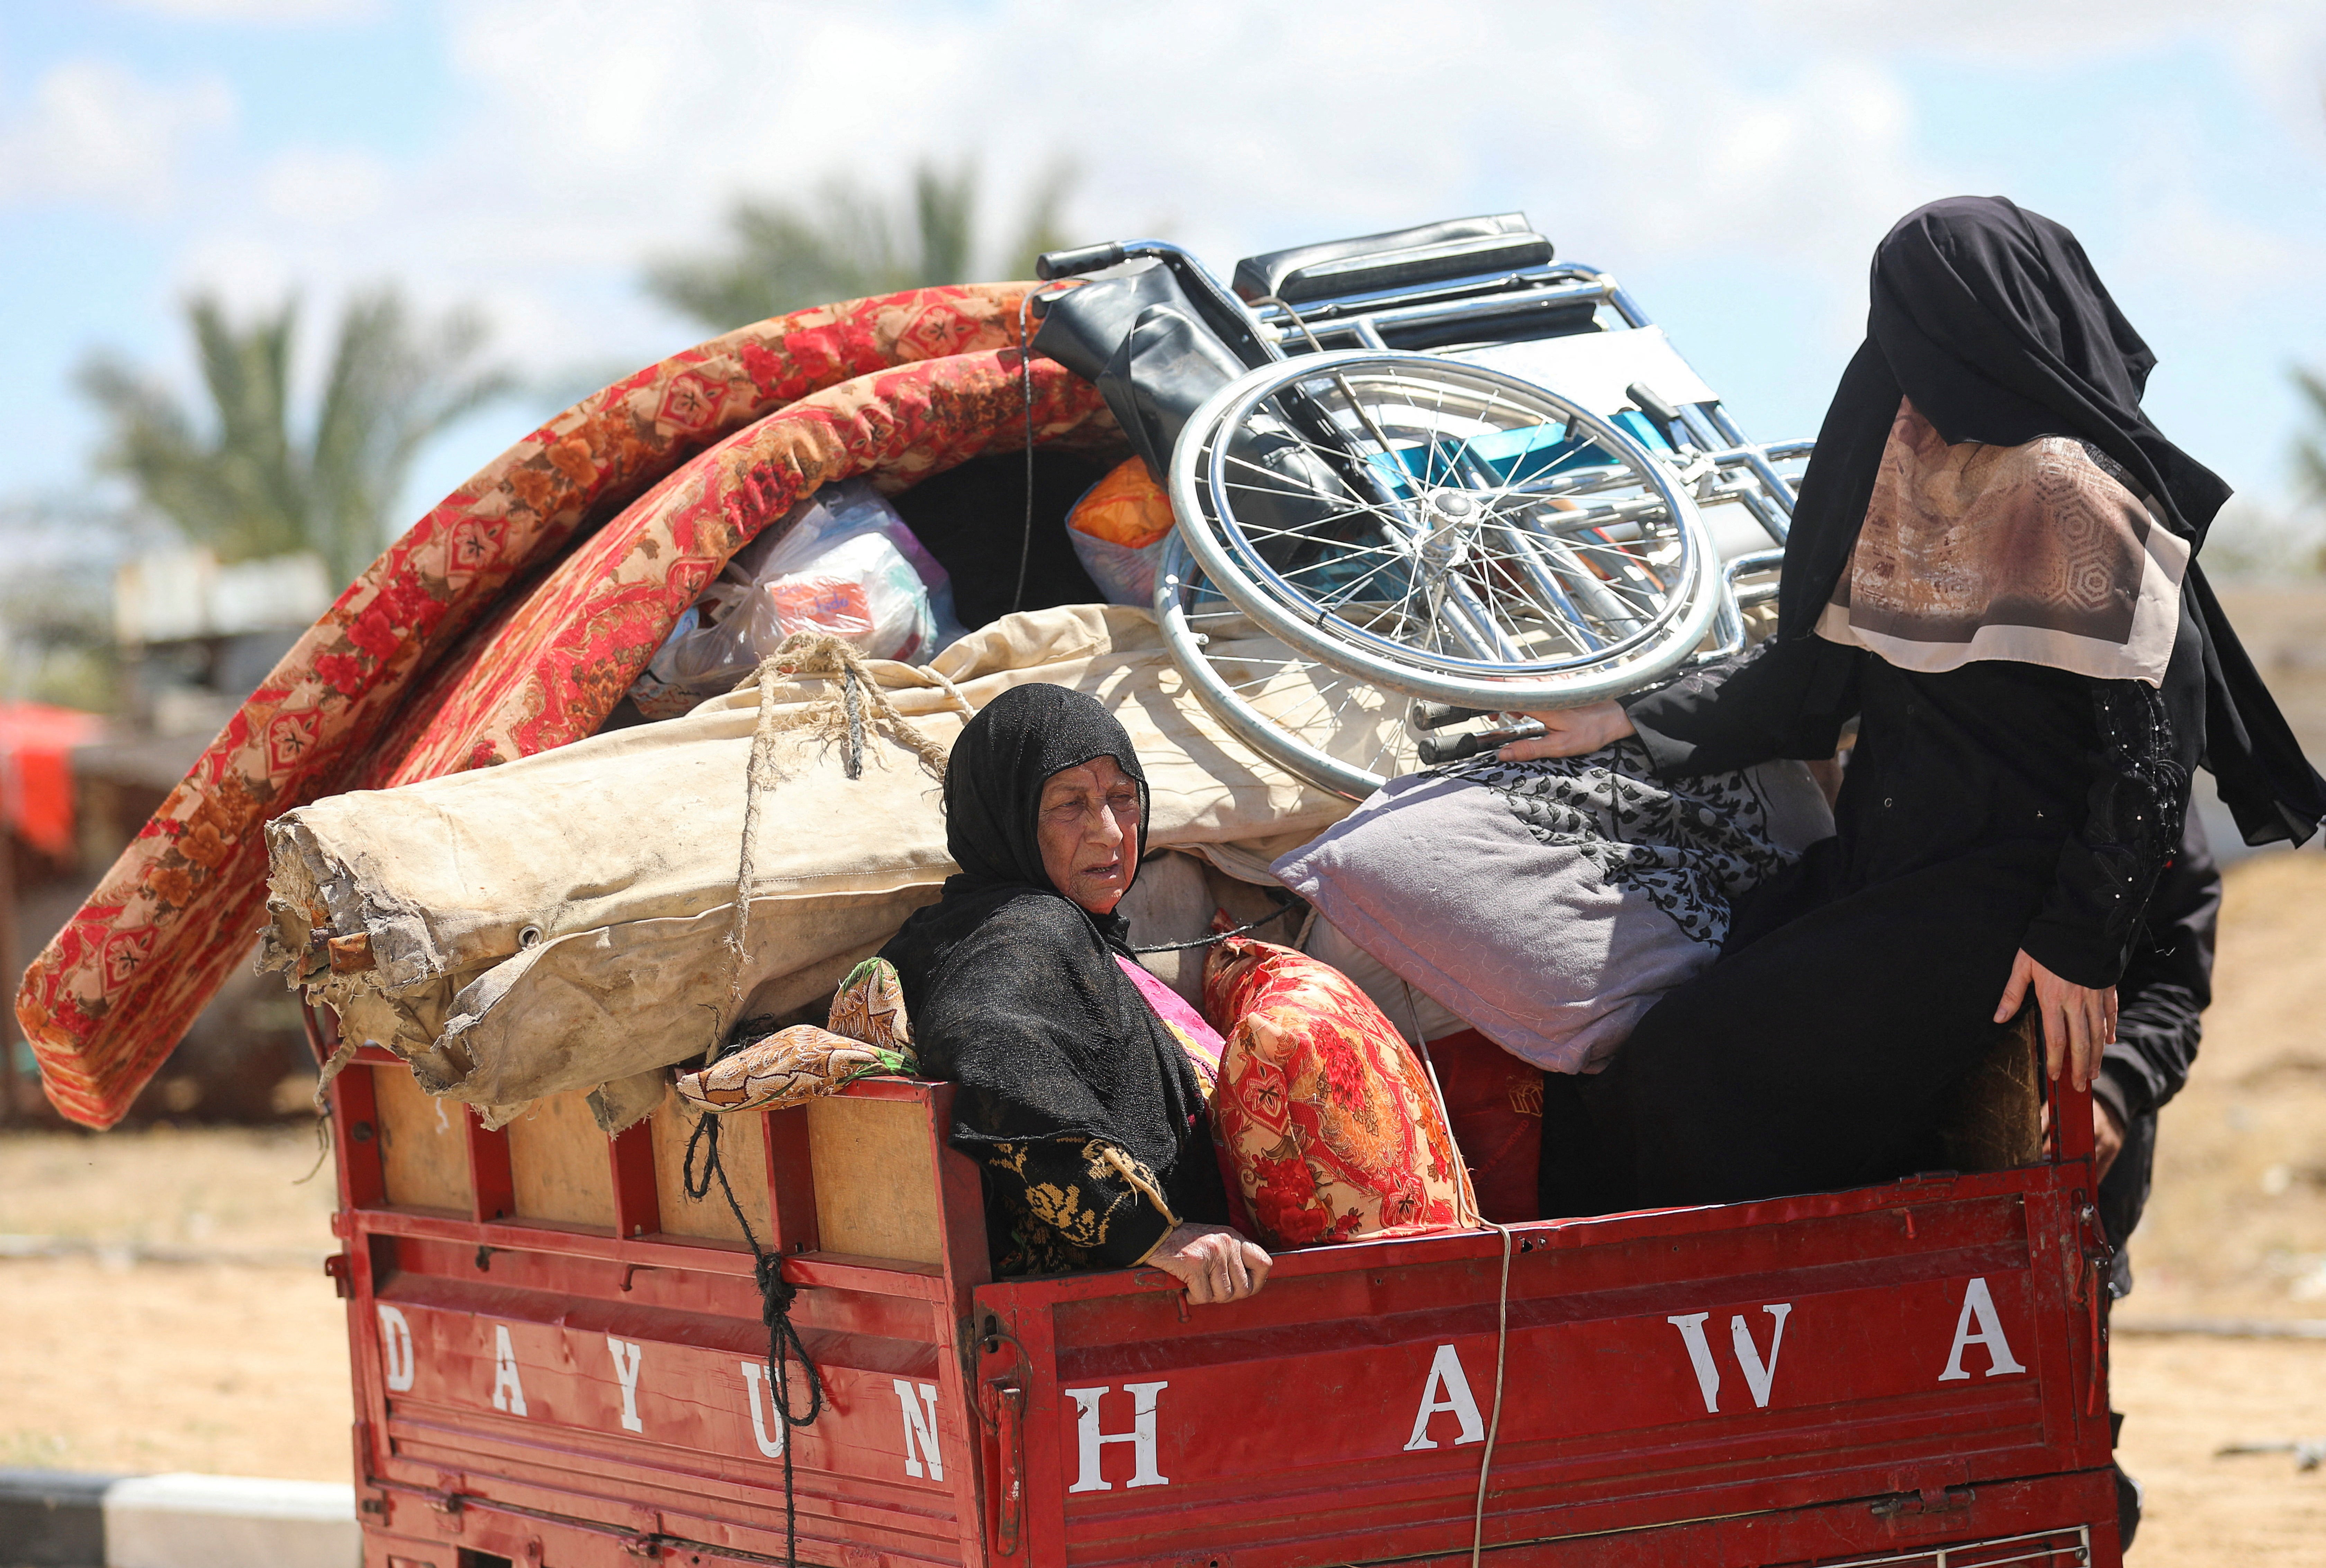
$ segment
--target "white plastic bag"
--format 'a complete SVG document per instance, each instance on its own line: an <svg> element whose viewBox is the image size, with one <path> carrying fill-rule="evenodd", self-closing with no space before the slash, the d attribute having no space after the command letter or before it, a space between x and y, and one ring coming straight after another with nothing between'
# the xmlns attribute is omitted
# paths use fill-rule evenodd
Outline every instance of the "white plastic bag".
<svg viewBox="0 0 2326 1568"><path fill-rule="evenodd" d="M949 576L889 504L866 480L851 479L823 487L787 531L748 545L681 618L629 693L648 718L675 717L709 697L729 691L795 632L820 632L840 636L870 657L924 663L963 634L954 612Z"/></svg>

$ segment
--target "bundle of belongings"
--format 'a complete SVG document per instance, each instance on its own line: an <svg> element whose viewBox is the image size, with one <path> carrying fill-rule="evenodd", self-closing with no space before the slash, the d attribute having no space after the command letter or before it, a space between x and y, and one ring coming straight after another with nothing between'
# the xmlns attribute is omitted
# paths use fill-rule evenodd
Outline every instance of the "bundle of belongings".
<svg viewBox="0 0 2326 1568"><path fill-rule="evenodd" d="M1134 453L1039 501L1088 602L1002 614L1027 595L1026 566L1005 600L961 518L997 515L972 464L888 498L859 479L828 485L725 561L629 687L629 722L501 765L317 801L269 823L270 894L261 961L338 1013L342 1041L394 1052L429 1092L468 1102L497 1127L544 1097L582 1090L608 1134L642 1119L671 1091L702 1116L781 1109L877 1073L928 1073L968 1087L954 1141L984 1161L996 1264L1013 1273L1141 1260L1179 1220L1223 1219L1271 1249L1534 1218L1546 1072L1596 1072L1653 1001L1705 969L1721 947L1731 900L1832 831L1823 796L1794 762L1676 782L1658 778L1636 744L1556 762L1474 761L1400 779L1357 809L1262 762L1196 700L1148 608L1172 515L1159 471L1186 413L1235 367L1218 352L1191 353L1167 282L1149 273L1053 301L1038 348L1098 387ZM1115 905L1084 906L1096 966L1056 996L1119 988L1088 1026L1148 1063L1095 1067L1097 1044L1037 1028L1024 1044L1093 1078L1058 1103L1007 1062L988 1080L945 1025L960 999L918 995L910 916L1011 888L1072 904L1041 865L972 868L953 795L958 743L1031 687L1077 694L1076 719L1138 783L1137 869ZM1386 698L1367 714L1345 710L1334 747L1366 756L1402 717ZM1300 665L1289 663L1261 706L1315 701ZM986 1016L1007 1036L1045 991ZM1084 924L1066 923L1062 955L1080 954Z"/></svg>
<svg viewBox="0 0 2326 1568"><path fill-rule="evenodd" d="M1006 616L923 664L861 656L862 639L793 636L734 691L700 700L677 682L642 687L692 710L487 770L317 802L271 824L270 922L260 959L338 1012L343 1039L394 1051L429 1091L470 1103L498 1127L543 1097L580 1090L609 1134L646 1116L671 1089L698 1115L783 1109L872 1074L927 1072L896 969L876 954L956 870L938 785L964 722L1019 686L1087 692L1121 726L1147 789L1140 875L1120 911L1140 939L1176 949L1117 960L1185 1058L1207 1113L1219 1183L1235 1226L1273 1249L1533 1217L1543 1072L1593 1072L1651 1001L1708 963L1725 933L1728 900L1831 830L1821 794L1797 763L1672 784L1657 780L1633 745L1586 758L1507 765L1483 758L1399 780L1358 809L1261 765L1192 698L1145 611L1086 605ZM996 1247L1023 1266L1086 1266L1099 1257L1028 1246L1023 1223ZM1191 937L1268 918L1285 940ZM731 577L706 592L703 608L736 615ZM672 646L716 623L684 620Z"/></svg>
<svg viewBox="0 0 2326 1568"><path fill-rule="evenodd" d="M591 1090L609 1132L637 1118L660 1096L663 1069L700 1055L735 1022L815 1006L936 892L951 870L935 769L967 718L1015 685L1047 682L1096 693L1129 730L1153 781L1150 849L1186 848L1244 880L1344 813L1346 803L1263 766L1194 700L1144 613L1088 605L1011 616L962 639L926 667L881 660L766 666L754 686L702 703L684 717L619 729L499 766L376 792L350 792L284 814L269 826L271 918L259 959L339 1013L343 1037L395 1051L431 1091L475 1104L498 1127L548 1094ZM851 740L851 708L872 719ZM738 917L739 856L749 890Z"/></svg>

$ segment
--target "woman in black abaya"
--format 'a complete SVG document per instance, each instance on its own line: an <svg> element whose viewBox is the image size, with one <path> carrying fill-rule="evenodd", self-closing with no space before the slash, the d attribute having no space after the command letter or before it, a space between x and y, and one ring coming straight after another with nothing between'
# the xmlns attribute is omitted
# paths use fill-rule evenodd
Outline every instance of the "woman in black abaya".
<svg viewBox="0 0 2326 1568"><path fill-rule="evenodd" d="M1832 755L1848 720L1860 726L1836 811L1838 835L1743 899L1719 961L1657 1004L1597 1080L1565 1080L1546 1121L1545 1212L1729 1201L1882 1181L1942 1164L1933 1139L1944 1097L2031 995L2042 1013L2049 1072L2089 1086L2115 1029L2115 989L2153 889L2179 838L2193 767L2208 766L2249 843L2307 839L2326 812L2326 793L2243 653L2193 559L2228 487L2157 432L2139 406L2154 357L2117 311L2069 231L2005 199L1961 198L1920 209L1894 227L1875 255L1868 338L1845 372L1805 477L1785 555L1777 636L1745 657L1641 698L1543 716L1549 734L1504 749L1506 758L1580 755L1636 732L1661 772L1679 775Z"/></svg>
<svg viewBox="0 0 2326 1568"><path fill-rule="evenodd" d="M1128 923L1113 912L1140 865L1147 800L1145 779L1126 732L1097 700L1057 685L1028 684L1009 690L971 719L952 751L944 786L949 849L962 872L881 951L898 970L923 1069L959 1085L951 1141L982 1164L996 1272L1006 1275L1148 1265L1180 1278L1195 1303L1237 1300L1261 1288L1270 1255L1223 1224L1228 1213L1199 1080L1186 1052L1129 974Z"/></svg>

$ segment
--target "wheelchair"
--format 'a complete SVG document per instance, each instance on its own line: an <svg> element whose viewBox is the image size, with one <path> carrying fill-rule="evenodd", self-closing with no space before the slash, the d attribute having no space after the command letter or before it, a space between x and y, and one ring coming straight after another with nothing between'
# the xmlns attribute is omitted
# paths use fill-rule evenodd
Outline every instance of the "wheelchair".
<svg viewBox="0 0 2326 1568"><path fill-rule="evenodd" d="M1756 444L1613 276L1562 261L1521 214L1503 214L1305 246L1242 260L1225 287L1187 252L1158 240L1131 240L1047 254L1037 264L1045 281L1162 272L1205 329L1222 384L1186 415L1169 443L1168 487L1176 523L1157 576L1154 608L1177 665L1206 708L1231 731L1291 774L1354 800L1414 767L1471 754L1526 730L1503 717L1635 693L1743 649L1748 608L1772 598L1808 441Z"/></svg>

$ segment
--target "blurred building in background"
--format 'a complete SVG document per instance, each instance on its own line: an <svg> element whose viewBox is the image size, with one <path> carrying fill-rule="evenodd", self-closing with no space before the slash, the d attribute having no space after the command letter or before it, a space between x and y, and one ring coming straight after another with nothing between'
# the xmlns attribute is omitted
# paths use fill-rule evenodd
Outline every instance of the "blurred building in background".
<svg viewBox="0 0 2326 1568"><path fill-rule="evenodd" d="M0 855L0 960L12 989L24 965L79 905L243 701L332 599L323 561L310 552L223 564L206 548L151 551L125 560L115 572L112 604L113 712L105 715L35 701L0 701L0 820L5 820L5 855ZM229 980L130 1112L130 1120L264 1121L306 1114L313 1074L295 997L276 981L240 970ZM0 1028L7 1044L0 1111L18 1120L54 1120L11 1013Z"/></svg>

